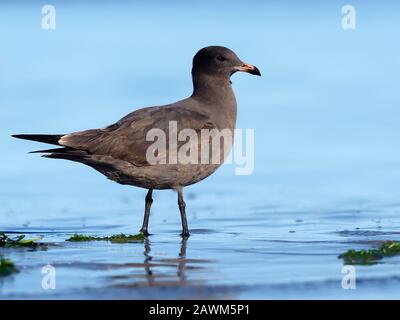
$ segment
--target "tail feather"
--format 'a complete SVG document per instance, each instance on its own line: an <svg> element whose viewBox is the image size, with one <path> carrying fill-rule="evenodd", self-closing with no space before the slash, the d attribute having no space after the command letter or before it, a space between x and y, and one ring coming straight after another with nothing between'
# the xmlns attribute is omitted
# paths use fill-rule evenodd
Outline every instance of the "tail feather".
<svg viewBox="0 0 400 320"><path fill-rule="evenodd" d="M105 161L100 161L94 157L90 152L83 150L76 149L62 146L63 147L43 150L39 150L30 152L31 153L43 153L42 157L46 158L57 159L61 159L68 160L80 163L91 167L105 175L110 179L114 179L111 173L115 170L112 163L108 163ZM16 135L12 137L23 139L36 141L59 145L58 140L64 135Z"/></svg>
<svg viewBox="0 0 400 320"><path fill-rule="evenodd" d="M49 149L33 151L29 152L29 153L33 154L38 153L63 153L61 154L67 153L71 153L75 151L77 154L77 152L81 153L84 151L77 150L70 148L66 147L64 148L59 148Z"/></svg>
<svg viewBox="0 0 400 320"><path fill-rule="evenodd" d="M85 161L85 155L81 154L82 155L70 153L49 153L51 154L46 154L41 157L47 158L58 159L63 159L80 162L84 163Z"/></svg>
<svg viewBox="0 0 400 320"><path fill-rule="evenodd" d="M56 159L63 159L81 163L89 166L105 174L107 172L111 170L112 166L111 164L100 162L92 158L92 154L88 151L76 149L69 147L62 146L57 142L65 135L43 135L23 134L21 135L12 135L16 138L35 141L47 143L61 146L62 147L49 149L33 151L29 153L43 153L42 157Z"/></svg>
<svg viewBox="0 0 400 320"><path fill-rule="evenodd" d="M42 155L42 157L46 158L57 159L61 159L68 160L81 163L84 164L89 165L94 161L91 161L90 156L89 154L84 151L76 150L75 151L71 150L66 150L59 152L59 151L46 154Z"/></svg>
<svg viewBox="0 0 400 320"><path fill-rule="evenodd" d="M88 156L88 154L86 151L73 149L69 148L59 148L57 149L41 150L33 152L34 153L48 153L42 156L43 157L48 158L61 159L65 159L79 162L83 162L86 160L86 156Z"/></svg>
<svg viewBox="0 0 400 320"><path fill-rule="evenodd" d="M20 139L28 140L46 143L56 145L60 145L58 141L65 135L56 135L36 134L19 134L17 135L12 135L12 137Z"/></svg>

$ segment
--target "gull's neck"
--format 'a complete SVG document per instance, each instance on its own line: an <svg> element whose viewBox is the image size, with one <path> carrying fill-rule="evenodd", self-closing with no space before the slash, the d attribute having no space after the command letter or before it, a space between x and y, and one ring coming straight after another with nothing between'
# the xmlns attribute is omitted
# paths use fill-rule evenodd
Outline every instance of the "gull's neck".
<svg viewBox="0 0 400 320"><path fill-rule="evenodd" d="M193 91L192 98L211 103L232 102L236 102L235 98L229 78L223 77L218 77L211 75L195 72L197 71L192 71Z"/></svg>
<svg viewBox="0 0 400 320"><path fill-rule="evenodd" d="M193 79L193 85L194 89L191 98L201 102L201 111L209 114L217 128L222 129L227 128L232 130L235 128L237 112L237 108L236 99L229 78L220 78L204 74L197 74L192 71Z"/></svg>

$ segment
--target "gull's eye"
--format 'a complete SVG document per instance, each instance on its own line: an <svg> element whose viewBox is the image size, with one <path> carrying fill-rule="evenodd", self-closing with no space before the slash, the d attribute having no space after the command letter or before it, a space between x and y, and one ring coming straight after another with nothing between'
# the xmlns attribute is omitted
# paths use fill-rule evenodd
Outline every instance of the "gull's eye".
<svg viewBox="0 0 400 320"><path fill-rule="evenodd" d="M217 56L217 60L222 62L223 61L227 60L222 56Z"/></svg>

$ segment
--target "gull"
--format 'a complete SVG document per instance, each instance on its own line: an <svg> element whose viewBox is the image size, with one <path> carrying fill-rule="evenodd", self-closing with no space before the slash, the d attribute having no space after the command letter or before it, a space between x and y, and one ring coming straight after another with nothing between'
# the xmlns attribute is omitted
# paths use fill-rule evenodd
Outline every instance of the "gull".
<svg viewBox="0 0 400 320"><path fill-rule="evenodd" d="M142 108L132 112L113 124L101 129L94 129L66 134L24 134L12 135L16 138L35 141L60 146L56 149L40 150L33 153L44 153L43 157L70 160L90 166L115 182L125 185L130 185L147 189L143 223L140 230L145 236L149 235L148 228L153 190L173 189L177 191L182 227L182 236L190 236L186 215L186 206L183 195L183 187L199 182L214 173L223 162L229 152L233 142L233 133L236 125L237 105L230 77L238 71L260 76L259 68L244 62L230 49L220 46L208 46L197 52L193 59L192 72L193 92L190 97L167 105ZM191 148L204 145L208 148L211 143L209 137L203 138L200 134L205 130L230 132L232 138L227 146L221 147L222 155L219 162L205 161L184 163L180 161L150 161L148 156L157 154L159 160L171 160L171 156L179 153L181 147L188 143ZM149 153L155 141L148 138L153 129L162 130L168 138L168 144ZM198 133L201 140L195 139L190 143L181 139L171 144L172 130L177 134L188 128L190 133Z"/></svg>

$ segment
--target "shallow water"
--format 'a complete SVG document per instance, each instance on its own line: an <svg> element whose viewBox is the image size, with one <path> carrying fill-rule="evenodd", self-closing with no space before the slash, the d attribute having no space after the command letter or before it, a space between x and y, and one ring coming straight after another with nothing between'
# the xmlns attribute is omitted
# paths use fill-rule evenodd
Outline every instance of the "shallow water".
<svg viewBox="0 0 400 320"><path fill-rule="evenodd" d="M122 298L127 299L262 298L399 298L400 257L387 258L372 266L356 266L357 290L342 290L342 262L337 256L345 250L375 247L382 240L400 240L400 191L400 153L398 76L400 69L400 47L396 39L399 28L399 4L388 1L385 7L368 2L356 3L358 22L356 31L343 31L340 26L342 3L332 2L323 6L311 2L294 8L284 1L274 5L255 2L252 17L243 18L243 3L235 2L226 13L222 4L201 1L191 6L159 3L158 7L135 4L99 5L57 2L57 29L51 32L40 29L40 2L17 6L3 1L0 6L0 35L4 44L0 56L0 142L2 152L0 171L0 231L42 236L48 250L0 249L0 254L14 261L19 270L18 274L0 279L0 298ZM179 236L180 226L176 195L173 191L156 192L150 223L151 236L144 243L112 244L107 242L73 243L64 241L74 233L109 235L121 232L135 234L141 225L145 191L115 184L88 168L64 161L55 161L26 154L42 145L8 138L13 133L61 133L108 125L132 110L144 106L171 102L190 94L190 65L192 56L201 46L219 43L232 48L245 60L258 66L263 74L261 78L235 74L233 83L239 106L238 128L255 128L255 172L248 176L235 176L232 164L225 166L207 180L185 190L191 237L186 241ZM56 267L56 290L43 290L41 269L48 263Z"/></svg>
<svg viewBox="0 0 400 320"><path fill-rule="evenodd" d="M107 234L133 231L135 226L92 225L69 227L59 227L65 224L64 220L47 221L48 228L13 228L7 231L30 232L29 237L41 235L48 244L47 250L4 249L2 253L16 262L20 272L1 281L1 294L3 298L119 298L128 299L249 298L318 298L399 298L398 289L400 278L399 269L400 257L387 258L375 266L356 266L357 282L356 290L342 290L342 263L337 255L351 248L369 248L377 245L380 240L400 240L400 233L395 226L400 223L399 210L377 210L353 212L347 209L342 212L290 212L277 210L247 211L245 217L241 217L240 209L232 210L232 216L226 219L213 215L198 213L189 215L193 234L187 240L178 236L179 228L173 212L165 216L166 220L161 222L157 212L154 216L154 234L142 243L116 244L105 242L74 243L64 241L74 232L90 232L96 234ZM49 263L56 268L56 290L42 290L42 276L41 269ZM108 214L120 214L120 218L130 221L132 215L126 212L121 214L119 210ZM201 202L191 201L192 212L197 210Z"/></svg>

